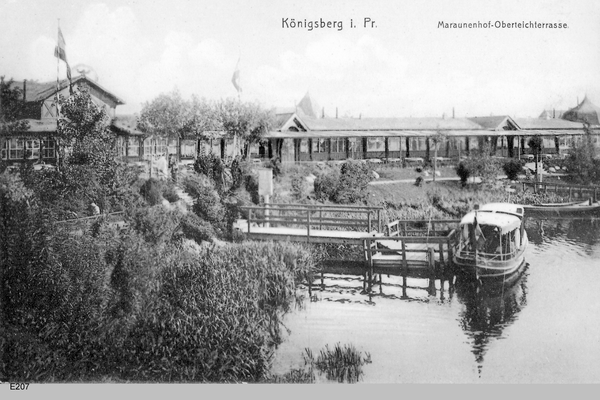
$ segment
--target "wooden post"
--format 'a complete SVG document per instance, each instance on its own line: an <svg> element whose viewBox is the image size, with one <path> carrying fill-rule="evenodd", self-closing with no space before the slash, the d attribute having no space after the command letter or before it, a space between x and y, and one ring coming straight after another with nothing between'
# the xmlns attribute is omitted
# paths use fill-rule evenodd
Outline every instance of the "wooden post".
<svg viewBox="0 0 600 400"><path fill-rule="evenodd" d="M382 231L381 224L381 211L379 208L377 211L378 228L378 232L382 233L380 232Z"/></svg>
<svg viewBox="0 0 600 400"><path fill-rule="evenodd" d="M372 223L371 220L371 211L369 210L367 211L368 227L368 231L370 234L371 230Z"/></svg>
<svg viewBox="0 0 600 400"><path fill-rule="evenodd" d="M569 186L569 202L573 201L572 200L572 188L573 187Z"/></svg>
<svg viewBox="0 0 600 400"><path fill-rule="evenodd" d="M322 227L322 209L323 208L319 207L319 228L321 231Z"/></svg>
<svg viewBox="0 0 600 400"><path fill-rule="evenodd" d="M252 211L252 209L249 209L248 219L247 224L248 222L248 233L250 233L251 227Z"/></svg>
<svg viewBox="0 0 600 400"><path fill-rule="evenodd" d="M408 273L408 265L406 251L406 245L404 240L401 241L402 251L403 273L403 276L405 280Z"/></svg>
<svg viewBox="0 0 600 400"><path fill-rule="evenodd" d="M267 227L271 226L270 225L268 221L269 219L269 213L270 215L269 209L270 197L267 193L267 195L264 195L265 209L265 217L266 221L264 226Z"/></svg>
<svg viewBox="0 0 600 400"><path fill-rule="evenodd" d="M310 213L310 209L307 209L307 243L310 242L310 226L311 222Z"/></svg>

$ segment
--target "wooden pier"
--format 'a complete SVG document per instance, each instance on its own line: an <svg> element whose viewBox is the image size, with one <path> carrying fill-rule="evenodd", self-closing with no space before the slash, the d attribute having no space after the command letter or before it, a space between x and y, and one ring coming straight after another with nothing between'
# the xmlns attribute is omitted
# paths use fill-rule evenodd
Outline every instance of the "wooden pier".
<svg viewBox="0 0 600 400"><path fill-rule="evenodd" d="M261 240L294 241L319 244L331 243L361 246L364 256L363 260L351 260L352 264L360 263L369 289L377 274L387 274L402 275L405 281L409 274L417 272L434 280L438 275L443 274L452 261L456 228L460 220L398 220L382 226L381 219L381 208L356 206L337 206L290 204L274 204L266 206L243 207L248 213L248 219L237 226L251 239ZM335 260L342 264L344 260ZM336 229L323 229L325 227Z"/></svg>
<svg viewBox="0 0 600 400"><path fill-rule="evenodd" d="M381 230L381 215L382 207L317 205L308 204L271 204L263 206L253 206L241 207L242 211L248 211L248 219L239 227L250 239L282 241L296 241L310 243L362 244L364 237L378 235Z"/></svg>

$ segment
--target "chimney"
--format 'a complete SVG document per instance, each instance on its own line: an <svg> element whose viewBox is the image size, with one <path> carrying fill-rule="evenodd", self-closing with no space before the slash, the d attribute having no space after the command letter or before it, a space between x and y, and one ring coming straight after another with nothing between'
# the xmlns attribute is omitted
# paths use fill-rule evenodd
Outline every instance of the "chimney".
<svg viewBox="0 0 600 400"><path fill-rule="evenodd" d="M553 109L553 113L552 117L553 119L556 118L556 113L554 107Z"/></svg>
<svg viewBox="0 0 600 400"><path fill-rule="evenodd" d="M26 102L26 85L27 81L28 80L24 79L23 84L23 102Z"/></svg>
<svg viewBox="0 0 600 400"><path fill-rule="evenodd" d="M359 119L362 119L362 113L359 114Z"/></svg>
<svg viewBox="0 0 600 400"><path fill-rule="evenodd" d="M336 120L338 117L338 109L336 106Z"/></svg>
<svg viewBox="0 0 600 400"><path fill-rule="evenodd" d="M324 107L322 107L322 113L321 118L325 118L324 109Z"/></svg>
<svg viewBox="0 0 600 400"><path fill-rule="evenodd" d="M446 114L444 112L442 115L442 119L445 119Z"/></svg>
<svg viewBox="0 0 600 400"><path fill-rule="evenodd" d="M453 106L452 111L452 119L455 119L455 109Z"/></svg>

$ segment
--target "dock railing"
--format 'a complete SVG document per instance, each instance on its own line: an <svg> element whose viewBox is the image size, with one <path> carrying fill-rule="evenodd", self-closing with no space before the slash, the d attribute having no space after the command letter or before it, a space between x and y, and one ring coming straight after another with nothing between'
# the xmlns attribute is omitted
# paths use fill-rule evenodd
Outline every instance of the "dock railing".
<svg viewBox="0 0 600 400"><path fill-rule="evenodd" d="M456 229L451 229L443 234L439 231L436 235L429 231L430 235L424 235L421 229L421 236L413 235L408 236L394 235L363 238L363 248L367 265L367 279L370 287L375 271L393 268L401 269L405 284L410 270L426 270L432 282L440 270L443 276L446 267L452 262L455 243Z"/></svg>
<svg viewBox="0 0 600 400"><path fill-rule="evenodd" d="M330 228L371 232L375 230L380 233L382 228L381 217L382 207L328 205L303 204L268 204L260 206L244 206L240 209L248 212L247 222L248 226L248 233L251 233L253 224L267 224L271 226L295 227L299 226L306 227L309 237L311 229L326 229Z"/></svg>
<svg viewBox="0 0 600 400"><path fill-rule="evenodd" d="M460 223L459 219L434 219L430 220L397 220L386 224L386 235L391 236L426 236L424 235L435 236L444 235L456 227Z"/></svg>

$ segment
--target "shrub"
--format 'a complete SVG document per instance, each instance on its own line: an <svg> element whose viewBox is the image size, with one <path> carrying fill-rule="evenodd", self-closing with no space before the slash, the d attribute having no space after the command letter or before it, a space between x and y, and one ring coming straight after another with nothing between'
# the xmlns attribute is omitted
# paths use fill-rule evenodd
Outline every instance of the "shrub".
<svg viewBox="0 0 600 400"><path fill-rule="evenodd" d="M314 182L315 196L317 200L329 200L334 201L337 193L340 182L340 170L336 168L328 172L322 173L316 177Z"/></svg>
<svg viewBox="0 0 600 400"><path fill-rule="evenodd" d="M467 184L467 181L471 174L471 172L468 167L465 161L460 161L456 168L456 172L460 179L461 184L464 186Z"/></svg>
<svg viewBox="0 0 600 400"><path fill-rule="evenodd" d="M271 168L273 171L273 177L277 177L283 174L282 164L280 158L276 157L270 159L269 163L268 168Z"/></svg>
<svg viewBox="0 0 600 400"><path fill-rule="evenodd" d="M420 187L422 187L424 180L425 179L421 176L418 176L415 181L415 186Z"/></svg>
<svg viewBox="0 0 600 400"><path fill-rule="evenodd" d="M336 189L335 200L338 203L346 204L350 203L361 202L367 199L368 195L367 187L372 178L371 169L367 164L359 161L347 161L341 166L339 183Z"/></svg>
<svg viewBox="0 0 600 400"><path fill-rule="evenodd" d="M504 163L502 167L509 180L517 180L518 178L518 173L519 175L522 171L522 165L520 161L519 160L511 159Z"/></svg>
<svg viewBox="0 0 600 400"><path fill-rule="evenodd" d="M291 193L294 199L298 201L306 200L309 194L309 185L304 176L299 172L295 172L291 174L290 182L291 186ZM315 178L315 194L316 192L316 188L317 184Z"/></svg>
<svg viewBox="0 0 600 400"><path fill-rule="evenodd" d="M153 206L162 203L161 185L159 181L153 178L149 178L151 179L146 180L140 189L140 193L149 205Z"/></svg>
<svg viewBox="0 0 600 400"><path fill-rule="evenodd" d="M167 180L167 181L162 182L162 197L171 203L174 203L180 200L180 198L175 189L175 184L171 181Z"/></svg>

